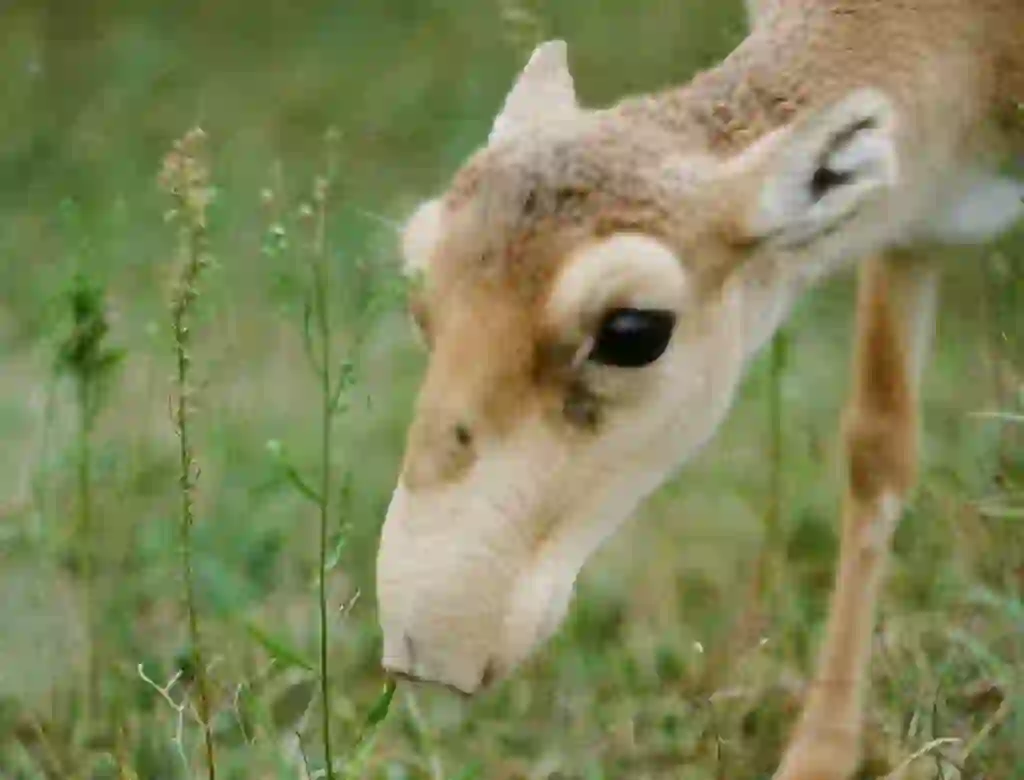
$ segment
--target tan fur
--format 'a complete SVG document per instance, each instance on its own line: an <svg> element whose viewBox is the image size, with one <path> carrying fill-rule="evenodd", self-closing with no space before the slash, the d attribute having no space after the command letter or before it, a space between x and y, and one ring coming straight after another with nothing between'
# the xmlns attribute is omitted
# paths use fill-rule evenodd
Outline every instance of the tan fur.
<svg viewBox="0 0 1024 780"><path fill-rule="evenodd" d="M916 387L918 380L914 353L926 350L927 333L918 328L918 318L929 318L927 289L934 281L933 273L920 268L921 258L897 254L868 260L861 269L853 368L854 386L844 414L847 479L843 505L840 556L825 635L816 672L795 729L775 777L779 780L843 780L853 775L859 759L864 703L877 598L888 554L888 543L914 482L917 450Z"/></svg>
<svg viewBox="0 0 1024 780"><path fill-rule="evenodd" d="M408 436L401 476L384 525L378 562L378 592L386 668L405 675L443 682L470 693L513 672L561 623L579 568L643 498L711 438L729 409L746 366L810 286L839 269L876 256L862 270L854 385L843 424L848 467L842 552L818 678L838 681L813 688L779 775L789 780L844 779L855 763L871 627L888 540L916 476L916 393L934 304L935 276L920 250L931 244L979 243L1005 232L1024 212L1024 186L999 175L998 165L1023 148L1019 126L1008 118L1024 98L1024 4L1018 0L762 0L748 3L753 31L723 62L678 88L593 111L577 104L563 42L540 45L506 98L487 143L460 168L444 194L426 202L409 220L402 244L408 266L420 279L410 304L431 355ZM592 359L604 315L622 305L670 313L675 322L665 352L642 367L609 366Z"/></svg>

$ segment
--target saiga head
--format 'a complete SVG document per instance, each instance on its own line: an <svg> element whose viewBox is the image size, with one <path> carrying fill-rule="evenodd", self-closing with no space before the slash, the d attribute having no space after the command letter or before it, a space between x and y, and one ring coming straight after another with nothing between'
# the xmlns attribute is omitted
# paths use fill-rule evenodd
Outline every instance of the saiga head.
<svg viewBox="0 0 1024 780"><path fill-rule="evenodd" d="M707 441L726 414L748 358L766 341L796 295L821 270L878 241L885 229L885 196L895 177L893 116L884 97L866 89L772 132L737 154L716 157L700 144L681 141L652 122L627 121L618 110L584 111L577 104L562 42L539 46L514 85L486 145L463 166L445 194L420 206L405 227L403 250L408 269L419 277L410 308L429 355L397 486L384 524L378 560L379 615L384 635L383 666L396 673L442 683L469 694L506 675L557 628L565 614L575 578L588 556L627 518L642 499Z"/></svg>

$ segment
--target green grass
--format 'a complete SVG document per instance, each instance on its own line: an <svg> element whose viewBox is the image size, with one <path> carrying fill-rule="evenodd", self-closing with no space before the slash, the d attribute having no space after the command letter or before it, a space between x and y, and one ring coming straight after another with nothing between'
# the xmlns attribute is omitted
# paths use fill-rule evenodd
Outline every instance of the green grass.
<svg viewBox="0 0 1024 780"><path fill-rule="evenodd" d="M322 453L321 389L309 369L303 334L303 296L308 278L300 209L322 167L324 132L335 126L340 137L336 189L324 239L332 271L333 353L351 375L329 445L334 490L324 597L329 607L330 721L335 757L347 776L371 778L768 778L814 656L836 552L837 422L846 382L853 294L850 277L837 278L807 297L794 316L781 371L769 351L754 365L730 418L708 451L656 495L586 567L564 629L508 684L469 705L434 691L381 691L372 562L423 360L393 293L397 260L392 222L436 189L483 137L536 29L566 38L583 101L593 103L680 80L724 54L743 32L739 4L562 2L537 5L537 21L509 19L507 4L459 2L221 3L34 5L5 7L0 36L0 479L0 778L185 778L174 738L180 711L189 777L203 776L202 735L192 718L187 623L180 606L178 449L169 407L175 359L168 304L178 267L156 174L172 141L197 122L207 131L216 195L209 214L209 251L191 347L197 398L189 435L202 471L196 484L191 559L206 656L219 778L294 778L323 761L318 683L320 511L296 486L296 474L315 484ZM924 385L924 465L919 489L897 537L877 635L865 777L878 777L937 738L958 739L912 764L919 777L952 777L952 762L963 762L963 777L1024 777L1024 501L1024 423L970 416L985 409L1020 414L1024 401L1024 239L1018 234L991 251L964 253L949 263L936 348ZM80 570L81 439L74 379L52 370L69 322L65 292L79 271L106 293L109 347L124 353L89 432L90 589ZM777 593L736 653L714 660L751 602L748 579L776 493L785 558ZM102 649L97 712L85 723L90 643ZM768 467L781 432L781 468Z"/></svg>

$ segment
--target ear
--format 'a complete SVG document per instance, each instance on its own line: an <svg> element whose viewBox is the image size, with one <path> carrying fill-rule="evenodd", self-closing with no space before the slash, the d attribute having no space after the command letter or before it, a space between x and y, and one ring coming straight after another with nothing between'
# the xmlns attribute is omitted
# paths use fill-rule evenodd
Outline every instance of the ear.
<svg viewBox="0 0 1024 780"><path fill-rule="evenodd" d="M402 272L411 283L408 293L407 308L413 332L421 346L430 347L429 325L426 311L422 297L423 278L439 240L442 226L442 208L440 198L433 198L422 203L407 220L401 234L401 245L404 263Z"/></svg>
<svg viewBox="0 0 1024 780"><path fill-rule="evenodd" d="M752 173L753 191L746 189L743 232L752 240L771 239L785 245L805 244L834 229L861 209L873 198L896 182L898 173L894 110L886 96L872 88L857 91L807 120L770 136L746 151L734 162L748 174Z"/></svg>
<svg viewBox="0 0 1024 780"><path fill-rule="evenodd" d="M965 178L949 197L946 206L928 226L931 237L947 244L973 244L994 240L1009 230L1024 217L1024 183L1004 176L977 174Z"/></svg>
<svg viewBox="0 0 1024 780"><path fill-rule="evenodd" d="M404 273L409 276L416 276L425 271L439 239L441 230L442 214L440 199L434 198L421 204L406 222L401 234L401 245L404 262Z"/></svg>
<svg viewBox="0 0 1024 780"><path fill-rule="evenodd" d="M494 122L488 141L494 143L538 122L545 122L575 114L579 111L572 77L568 68L566 43L561 40L551 40L537 46L507 96L502 109Z"/></svg>

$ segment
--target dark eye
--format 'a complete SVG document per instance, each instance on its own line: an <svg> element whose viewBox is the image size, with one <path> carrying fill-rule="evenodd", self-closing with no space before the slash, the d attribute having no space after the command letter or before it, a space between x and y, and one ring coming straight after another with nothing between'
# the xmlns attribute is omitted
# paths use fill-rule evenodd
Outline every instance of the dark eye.
<svg viewBox="0 0 1024 780"><path fill-rule="evenodd" d="M662 355L670 340L675 322L675 315L672 311L628 308L610 310L604 317L596 334L596 342L588 358L600 364L621 367L641 367L652 363Z"/></svg>

